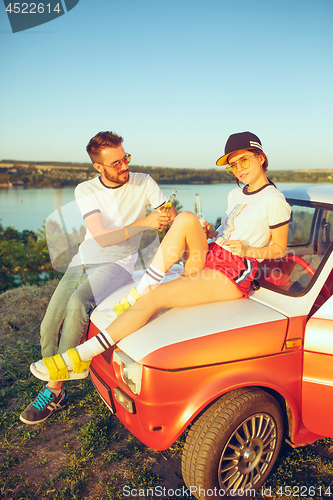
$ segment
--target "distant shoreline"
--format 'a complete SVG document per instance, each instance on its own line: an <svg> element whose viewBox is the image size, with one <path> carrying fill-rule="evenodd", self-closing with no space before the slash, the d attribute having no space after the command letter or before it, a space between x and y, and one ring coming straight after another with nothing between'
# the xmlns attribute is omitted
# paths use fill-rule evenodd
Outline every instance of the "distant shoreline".
<svg viewBox="0 0 333 500"><path fill-rule="evenodd" d="M42 170L63 169L85 170L94 171L92 164L84 162L80 163L76 162L50 162L44 161L40 162L34 161L6 160L0 160L0 168L11 168L15 167L24 168L35 167ZM201 172L204 172L212 169L195 169L190 167L186 168L163 167L159 166L139 166L133 165L133 167L141 169L154 170L158 169L169 170L193 170ZM283 170L273 170L269 172L291 172L320 173L329 173L333 174L333 169L301 169ZM224 171L224 167L215 167L214 170L220 171Z"/></svg>
<svg viewBox="0 0 333 500"><path fill-rule="evenodd" d="M92 178L98 175L92 164L86 163L54 162L33 162L9 160L0 160L0 188L8 188L17 186L24 187L51 187L58 188L75 186L79 183ZM201 184L234 183L234 177L229 175L224 168L199 169L187 168L149 167L131 165L131 172L137 172L148 173L159 185L168 184ZM333 169L300 169L298 170L282 170L268 171L269 178L274 182L333 183Z"/></svg>

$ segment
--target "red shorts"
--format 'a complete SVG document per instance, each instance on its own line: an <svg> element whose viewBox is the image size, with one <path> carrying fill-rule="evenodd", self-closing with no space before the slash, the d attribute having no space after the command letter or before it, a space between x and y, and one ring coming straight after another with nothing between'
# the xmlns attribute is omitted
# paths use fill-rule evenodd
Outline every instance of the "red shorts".
<svg viewBox="0 0 333 500"><path fill-rule="evenodd" d="M258 263L256 259L250 258L244 258L233 255L232 253L213 242L209 244L209 248L206 259L206 263L203 269L214 269L219 271L236 284L239 289L243 294L244 297L248 297L250 286L258 269Z"/></svg>

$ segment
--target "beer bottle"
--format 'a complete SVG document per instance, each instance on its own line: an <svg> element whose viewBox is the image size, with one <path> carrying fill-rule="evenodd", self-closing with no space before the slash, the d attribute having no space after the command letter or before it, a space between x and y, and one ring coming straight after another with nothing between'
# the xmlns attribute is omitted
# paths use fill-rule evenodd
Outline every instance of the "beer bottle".
<svg viewBox="0 0 333 500"><path fill-rule="evenodd" d="M163 204L159 209L160 212L166 212L170 213L172 205L176 198L177 189L173 189L169 196L168 196L166 200ZM162 229L158 229L158 232L162 232Z"/></svg>
<svg viewBox="0 0 333 500"><path fill-rule="evenodd" d="M167 199L160 208L160 211L165 211L170 213L171 211L171 207L176 198L177 189L173 189L171 193L168 197Z"/></svg>
<svg viewBox="0 0 333 500"><path fill-rule="evenodd" d="M201 200L200 195L199 193L195 193L195 201L194 208L196 216L198 217L201 224L206 234L207 230L205 224L206 221L204 215L203 217L202 208L202 204Z"/></svg>

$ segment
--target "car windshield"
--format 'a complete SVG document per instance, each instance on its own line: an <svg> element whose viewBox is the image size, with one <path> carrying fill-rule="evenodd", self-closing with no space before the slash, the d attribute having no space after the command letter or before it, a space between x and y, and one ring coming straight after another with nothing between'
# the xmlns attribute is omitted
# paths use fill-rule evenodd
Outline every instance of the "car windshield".
<svg viewBox="0 0 333 500"><path fill-rule="evenodd" d="M288 248L286 257L282 259L266 260L260 263L255 282L261 286L268 287L289 295L299 295L305 293L312 285L316 279L322 266L333 249L333 209L315 203L289 202L292 210L291 219L289 224L288 243Z"/></svg>

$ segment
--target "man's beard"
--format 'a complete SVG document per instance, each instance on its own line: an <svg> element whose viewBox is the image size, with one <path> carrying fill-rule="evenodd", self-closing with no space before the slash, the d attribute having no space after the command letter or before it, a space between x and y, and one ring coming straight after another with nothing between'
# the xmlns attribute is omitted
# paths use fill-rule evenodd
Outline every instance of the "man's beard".
<svg viewBox="0 0 333 500"><path fill-rule="evenodd" d="M106 179L119 185L120 186L126 184L129 180L129 171L124 172L121 174L118 174L118 173L111 175L105 168L104 174L106 178ZM121 179L119 177L120 175L124 178ZM125 172L127 174L125 178L124 176Z"/></svg>

